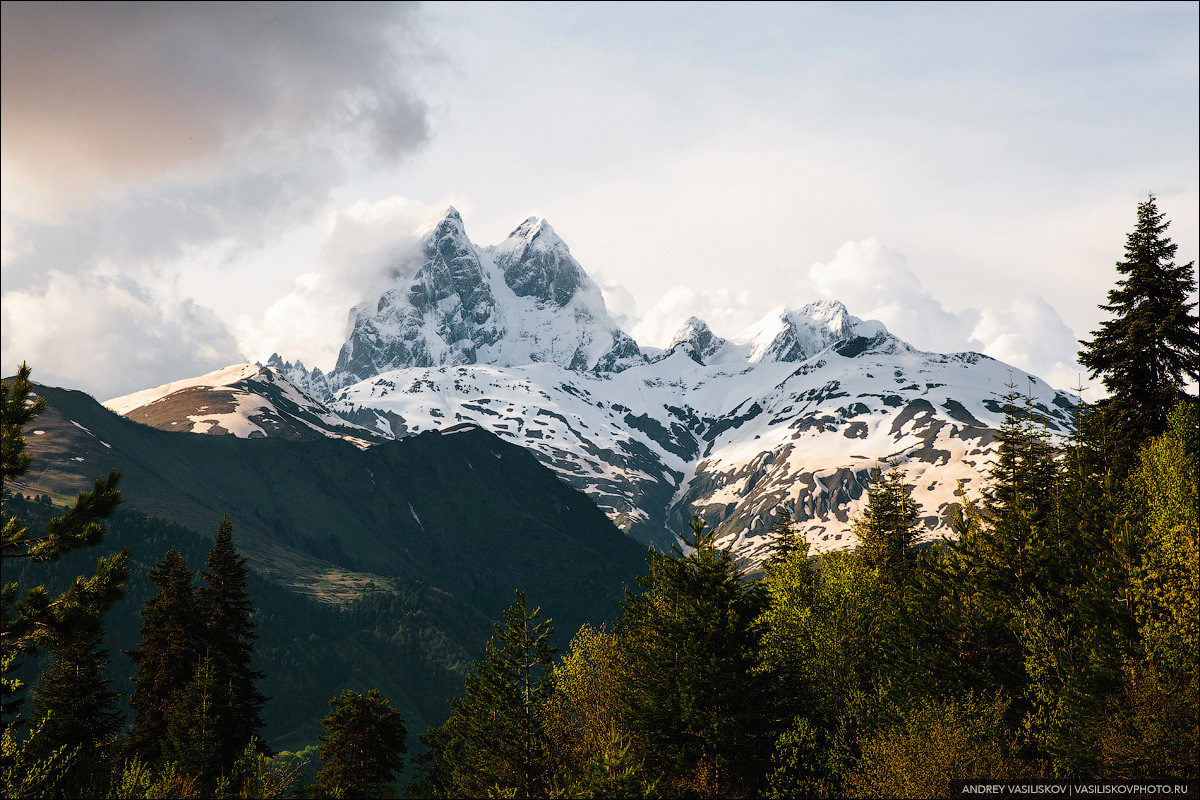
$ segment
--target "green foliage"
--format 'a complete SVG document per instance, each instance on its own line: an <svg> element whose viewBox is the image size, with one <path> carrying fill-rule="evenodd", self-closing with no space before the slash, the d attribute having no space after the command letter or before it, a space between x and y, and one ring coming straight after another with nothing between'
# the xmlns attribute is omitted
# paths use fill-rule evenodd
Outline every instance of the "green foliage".
<svg viewBox="0 0 1200 800"><path fill-rule="evenodd" d="M77 751L78 755L68 766L58 769L58 790L69 796L85 796L104 787L95 785L95 764L104 761L108 747L116 736L123 722L122 715L115 709L119 694L109 690L109 681L104 671L109 663L108 652L100 647L103 635L98 617L93 616L90 626L72 632L71 636L54 640L47 648L53 653L53 660L43 674L32 704L33 732L25 743L25 758L43 762L64 748Z"/></svg>
<svg viewBox="0 0 1200 800"><path fill-rule="evenodd" d="M1079 363L1090 370L1093 378L1100 377L1109 395L1100 405L1104 424L1113 431L1117 445L1127 459L1132 460L1143 442L1166 431L1166 416L1180 398L1186 379L1200 380L1200 336L1194 301L1189 300L1197 292L1193 263L1177 265L1173 262L1177 247L1165 234L1169 224L1152 194L1138 206L1136 228L1127 237L1124 260L1115 265L1122 277L1108 295L1108 303L1100 307L1112 314L1092 335L1092 341L1080 341Z"/></svg>
<svg viewBox="0 0 1200 800"><path fill-rule="evenodd" d="M74 638L88 636L96 619L121 597L128 574L127 551L98 560L93 578L80 577L55 598L40 584L20 592L20 582L8 580L0 587L0 732L8 732L16 722L25 683L14 676L20 657L34 654L37 645L53 641L65 647ZM0 382L3 480L0 549L5 579L15 571L19 562L41 563L54 562L73 550L99 544L105 533L100 521L110 516L121 500L117 487L120 477L114 470L105 481L97 479L93 491L81 493L63 515L46 521L43 535L35 536L10 512L9 482L25 474L31 464L23 429L46 408L42 399L31 400L30 368L23 363L11 387L7 382Z"/></svg>
<svg viewBox="0 0 1200 800"><path fill-rule="evenodd" d="M858 797L941 798L950 796L948 780L955 779L1015 780L1032 776L1029 768L1017 755L1012 737L1006 733L1005 716L1009 702L1001 697L988 701L979 701L969 696L961 701L927 701L915 709L899 724L876 734L863 744L861 757L847 780L848 794Z"/></svg>
<svg viewBox="0 0 1200 800"><path fill-rule="evenodd" d="M813 797L821 795L827 784L824 767L825 755L822 744L821 732L802 716L793 717L792 723L776 740L766 795L773 798Z"/></svg>
<svg viewBox="0 0 1200 800"><path fill-rule="evenodd" d="M819 785L822 792L838 794L844 774L857 755L859 728L869 727L878 712L881 688L876 657L888 608L878 573L848 553L835 552L819 555L816 570L795 559L767 577L766 586L772 600L762 619L766 627L762 651L763 669L780 691L786 711L794 716L784 722L787 732L780 741L771 782L779 791Z"/></svg>
<svg viewBox="0 0 1200 800"><path fill-rule="evenodd" d="M0 785L4 790L4 797L52 797L60 793L62 778L72 773L79 760L80 748L63 745L51 752L37 756L27 748L27 740L18 740L13 735L13 729L10 725L0 735L0 756L4 760L0 765ZM41 735L40 726L34 726L31 731L31 739Z"/></svg>
<svg viewBox="0 0 1200 800"><path fill-rule="evenodd" d="M628 667L621 659L619 643L613 634L584 625L572 639L568 653L554 669L552 676L553 693L548 699L542 723L560 769L572 774L586 771L588 762L598 759L603 763L618 763L630 749L619 733L617 694L620 676Z"/></svg>
<svg viewBox="0 0 1200 800"><path fill-rule="evenodd" d="M402 766L401 756L407 751L404 741L406 733L403 718L377 690L373 689L365 695L347 691L329 701L332 710L322 723L327 734L322 738L321 751L323 766L317 777L319 788L328 796L351 798L371 798L391 796L393 779Z"/></svg>
<svg viewBox="0 0 1200 800"><path fill-rule="evenodd" d="M1174 672L1195 675L1200 658L1200 612L1196 601L1200 593L1200 560L1197 486L1200 482L1200 415L1194 402L1180 402L1169 417L1167 433L1147 443L1142 450L1134 477L1135 489L1133 503L1143 511L1147 524L1141 567L1136 577L1137 598L1135 613L1146 654L1150 661Z"/></svg>
<svg viewBox="0 0 1200 800"><path fill-rule="evenodd" d="M914 543L922 527L919 521L919 505L911 497L912 487L899 467L894 463L885 474L877 468L873 470L867 503L860 517L853 521L852 529L858 540L857 554L868 567L878 570L884 580L900 588L907 582L915 566L917 556Z"/></svg>
<svg viewBox="0 0 1200 800"><path fill-rule="evenodd" d="M744 581L728 550L717 550L711 533L697 517L692 520L688 554L677 549L673 557L651 552L648 575L639 579L643 593L626 592L622 616L614 626L623 662L633 666L620 676L620 724L631 736L634 755L660 772L667 792L707 796L739 796L757 791L767 756L767 718L772 705L768 683L756 669L763 632L758 619L767 602L760 584Z"/></svg>
<svg viewBox="0 0 1200 800"><path fill-rule="evenodd" d="M537 621L539 609L527 610L524 593L518 591L516 600L505 612L503 625L498 624L482 660L466 678L463 697L452 700L453 712L445 724L428 738L433 758L420 765L427 791L439 796L484 796L494 792L523 797L542 796L548 789L552 775L549 742L543 723L552 683L549 679L552 651L549 642L552 631L549 620Z"/></svg>

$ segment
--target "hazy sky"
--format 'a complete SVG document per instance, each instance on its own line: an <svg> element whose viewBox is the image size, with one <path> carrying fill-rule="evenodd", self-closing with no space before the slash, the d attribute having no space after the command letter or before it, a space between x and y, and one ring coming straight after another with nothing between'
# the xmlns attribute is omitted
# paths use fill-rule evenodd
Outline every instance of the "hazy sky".
<svg viewBox="0 0 1200 800"><path fill-rule="evenodd" d="M529 4L4 4L2 29L3 373L28 359L36 379L109 397L276 352L328 370L342 342L349 306L382 290L389 260L428 217L454 204L477 244L497 243L528 214L544 214L605 291L613 315L643 344L662 345L685 318L696 313L727 337L775 307L832 297L924 349L984 351L1069 389L1077 382L1076 341L1095 329L1139 201L1154 191L1184 263L1197 259L1200 20L1197 4Z"/></svg>

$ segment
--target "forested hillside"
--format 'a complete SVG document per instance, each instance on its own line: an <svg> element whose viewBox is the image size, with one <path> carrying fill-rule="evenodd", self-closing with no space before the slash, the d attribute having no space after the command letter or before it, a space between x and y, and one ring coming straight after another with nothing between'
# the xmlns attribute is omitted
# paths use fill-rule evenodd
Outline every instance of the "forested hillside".
<svg viewBox="0 0 1200 800"><path fill-rule="evenodd" d="M1067 438L1049 426L1038 399L1009 384L985 490L959 493L953 539L918 547L920 508L903 467L874 471L862 513L853 522L858 549L811 554L788 506L780 507L763 573L748 575L697 514L672 552L650 552L637 587L600 597L572 559L518 563L510 575L567 566L548 602L536 603L518 588L481 651L483 618L462 602L412 579L381 579L340 609L257 578L235 547L235 527L224 517L209 540L177 526L118 509L122 488L115 472L64 508L10 493L9 486L31 468L24 434L47 404L30 396L29 369L4 386L3 785L8 796L388 796L407 763L416 767L406 792L418 797L943 797L956 779L1092 781L1196 778L1200 699L1200 403L1194 393L1200 370L1193 264L1179 265L1153 196L1140 205L1103 327L1082 344L1081 360L1105 386L1106 399L1079 408ZM323 710L319 772L301 781L296 760L271 750L309 740ZM607 623L577 624L581 610L620 603ZM455 517L486 538L489 517L458 508ZM495 437L468 431L477 456L497 455ZM556 605L576 603L564 626Z"/></svg>

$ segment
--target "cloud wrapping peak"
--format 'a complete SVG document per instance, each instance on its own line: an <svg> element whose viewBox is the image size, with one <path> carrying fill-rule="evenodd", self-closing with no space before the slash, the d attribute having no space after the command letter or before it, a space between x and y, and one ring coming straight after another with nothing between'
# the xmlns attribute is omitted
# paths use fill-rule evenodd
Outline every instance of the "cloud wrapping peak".
<svg viewBox="0 0 1200 800"><path fill-rule="evenodd" d="M330 215L327 225L328 234L315 270L297 276L289 291L267 308L260 321L245 316L237 321L236 332L241 350L253 359L264 360L273 352L327 370L333 366L344 338L348 309L362 302L374 304L385 289L414 275L421 265L420 232L453 201L424 203L400 196L393 196L375 202L361 201Z"/></svg>
<svg viewBox="0 0 1200 800"><path fill-rule="evenodd" d="M918 347L930 350L966 349L969 336L978 315L970 310L957 314L947 311L922 284L902 254L873 238L860 241L846 241L838 250L832 262L813 264L807 273L813 288L822 297L842 301L854 315L864 318L880 320L893 332Z"/></svg>

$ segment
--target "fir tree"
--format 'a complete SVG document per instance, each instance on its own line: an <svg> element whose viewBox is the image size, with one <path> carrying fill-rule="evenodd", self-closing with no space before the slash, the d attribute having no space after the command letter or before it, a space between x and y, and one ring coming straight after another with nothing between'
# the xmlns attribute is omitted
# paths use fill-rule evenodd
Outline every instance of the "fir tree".
<svg viewBox="0 0 1200 800"><path fill-rule="evenodd" d="M912 486L906 482L904 474L894 463L887 473L882 473L879 468L873 469L867 504L860 517L854 520L852 528L859 541L857 552L867 566L878 570L881 577L893 586L904 586L916 564L915 541L920 531L919 506L911 496Z"/></svg>
<svg viewBox="0 0 1200 800"><path fill-rule="evenodd" d="M1080 342L1079 362L1091 372L1091 378L1100 377L1110 396L1099 403L1103 422L1115 432L1121 447L1126 468L1143 442L1167 430L1167 415L1181 396L1186 379L1200 380L1200 331L1197 327L1196 303L1188 300L1197 291L1193 262L1177 266L1173 260L1178 247L1165 234L1169 225L1152 195L1138 207L1136 228L1127 237L1124 260L1115 265L1123 277L1108 295L1108 304L1100 306L1113 316L1092 332L1093 340Z"/></svg>
<svg viewBox="0 0 1200 800"><path fill-rule="evenodd" d="M771 702L766 681L757 671L762 631L757 619L767 603L760 583L744 581L729 551L716 548L712 532L695 516L684 544L691 549L688 555L677 549L673 557L651 552L649 575L638 579L645 591L640 594L626 593L622 616L613 629L621 645L621 659L632 667L621 677L622 726L631 733L634 754L661 774L669 791L725 796L754 792L764 773Z"/></svg>
<svg viewBox="0 0 1200 800"><path fill-rule="evenodd" d="M17 582L5 582L0 589L0 732L9 732L16 723L24 686L14 676L20 656L32 654L40 641L68 642L75 636L87 638L89 615L101 615L123 594L129 554L124 552L99 559L95 575L89 579L81 578L59 596L52 598L43 586L30 587L21 595ZM92 491L81 493L63 515L49 521L42 536L32 537L26 527L6 512L10 481L26 473L31 461L23 431L45 408L43 399L31 399L30 368L22 364L12 385L0 381L0 430L2 434L2 521L3 529L0 541L0 564L11 564L13 559L27 559L32 562L53 562L74 549L97 545L105 535L100 520L107 518L121 501L116 470L105 481L97 480Z"/></svg>
<svg viewBox="0 0 1200 800"><path fill-rule="evenodd" d="M520 797L543 796L549 786L551 767L547 759L548 739L543 727L543 712L550 694L549 675L553 650L548 641L553 632L549 620L537 621L540 609L527 610L524 594L517 591L517 600L504 612L504 625L497 624L495 634L489 643L483 659L466 678L464 696L451 701L454 710L449 720L428 741L437 752L433 760L425 762L421 768L433 790L452 796L485 796L493 792L513 792Z"/></svg>
<svg viewBox="0 0 1200 800"><path fill-rule="evenodd" d="M390 796L391 783L403 765L402 755L406 752L404 719L375 688L364 695L348 690L329 701L333 709L322 723L326 733L321 739L322 768L317 777L318 786L329 795L350 798L369 798Z"/></svg>
<svg viewBox="0 0 1200 800"><path fill-rule="evenodd" d="M103 786L91 785L97 763L104 759L104 748L117 736L123 717L116 709L118 694L111 691L105 672L109 662L108 651L101 647L103 633L98 615L86 614L86 619L77 620L72 626L72 635L54 640L47 646L54 658L42 675L32 703L32 734L26 746L25 757L35 760L49 759L60 747L78 751L63 773L58 776L58 791L67 796L84 796L101 791Z"/></svg>
<svg viewBox="0 0 1200 800"><path fill-rule="evenodd" d="M196 667L193 678L183 690L174 696L166 720L163 752L166 759L175 764L181 773L193 777L203 788L211 790L226 766L232 766L233 760L224 758L222 746L227 735L224 729L229 716L228 701L228 688L223 684L213 658L206 654Z"/></svg>
<svg viewBox="0 0 1200 800"><path fill-rule="evenodd" d="M232 542L233 528L226 517L220 524L201 576L204 585L199 589L198 603L205 634L204 644L213 669L216 683L228 695L220 705L225 713L221 718L219 751L222 763L232 763L263 726L260 712L266 700L255 685L264 675L252 669L253 645L256 635L252 618L254 608L249 598L246 559L238 554Z"/></svg>
<svg viewBox="0 0 1200 800"><path fill-rule="evenodd" d="M192 681L200 658L201 620L193 585L193 570L188 569L185 557L172 547L157 566L149 572L149 578L160 591L147 600L143 608L142 641L138 649L126 652L137 668L133 680L134 688L129 702L136 715L130 738L131 745L146 761L155 762L162 756L169 717L179 697Z"/></svg>
<svg viewBox="0 0 1200 800"><path fill-rule="evenodd" d="M766 568L771 569L775 568L791 559L796 552L803 552L806 558L808 551L808 542L795 526L793 508L785 501L779 507L777 511L777 518L772 529L772 536L769 546L771 554L766 563Z"/></svg>

